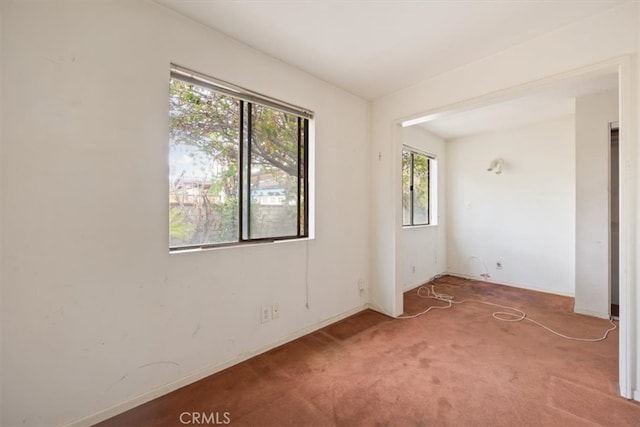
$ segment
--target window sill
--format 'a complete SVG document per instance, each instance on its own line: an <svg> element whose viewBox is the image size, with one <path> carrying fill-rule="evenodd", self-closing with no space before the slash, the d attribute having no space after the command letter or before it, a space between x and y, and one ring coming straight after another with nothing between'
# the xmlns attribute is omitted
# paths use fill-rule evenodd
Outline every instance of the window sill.
<svg viewBox="0 0 640 427"><path fill-rule="evenodd" d="M307 242L315 239L312 237L306 237L302 238L284 239L268 240L223 244L215 246L197 247L181 249L170 249L169 252L170 255L178 254L195 253L224 250L233 249L246 248L261 247L273 244L279 245L280 244L285 244L297 242Z"/></svg>
<svg viewBox="0 0 640 427"><path fill-rule="evenodd" d="M427 228L437 227L439 225L437 224L425 224L423 225L403 225L402 228L404 230L416 229Z"/></svg>

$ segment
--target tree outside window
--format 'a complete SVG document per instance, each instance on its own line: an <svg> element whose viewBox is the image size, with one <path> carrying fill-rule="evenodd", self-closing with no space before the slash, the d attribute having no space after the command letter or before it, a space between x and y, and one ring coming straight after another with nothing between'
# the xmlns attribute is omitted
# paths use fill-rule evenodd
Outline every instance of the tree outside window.
<svg viewBox="0 0 640 427"><path fill-rule="evenodd" d="M175 249L230 244L263 239L299 238L307 235L306 208L308 119L215 90L215 86L197 84L172 75L170 82L169 203L169 226L170 248Z"/></svg>
<svg viewBox="0 0 640 427"><path fill-rule="evenodd" d="M425 155L406 148L402 152L402 186L403 226L428 225L430 222L430 199L429 194L430 182L430 163L432 159Z"/></svg>

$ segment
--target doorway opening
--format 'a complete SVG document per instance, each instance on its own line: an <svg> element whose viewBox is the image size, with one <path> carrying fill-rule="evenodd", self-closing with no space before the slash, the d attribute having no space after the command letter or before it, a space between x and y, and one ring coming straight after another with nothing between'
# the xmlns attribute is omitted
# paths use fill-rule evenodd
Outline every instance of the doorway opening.
<svg viewBox="0 0 640 427"><path fill-rule="evenodd" d="M631 143L633 135L615 133L618 151L606 158L610 147L612 126L598 131L606 138L600 152L600 176L605 179L604 185L611 182L608 169L613 168L610 159L616 158L619 168L616 177L616 199L608 206L600 204L603 215L598 223L603 236L599 240L610 248L602 254L600 264L604 274L599 280L600 285L596 293L587 293L598 305L600 317L609 318L611 300L616 301L615 292L618 291L619 319L619 390L622 397L633 398L634 394L632 373L633 345L635 339L629 326L634 307L628 307L630 287L633 281L628 268L632 253L629 249L628 224L634 216L633 205L629 203L630 188L628 184L629 162L621 163L618 158L628 158L629 151L633 152ZM441 118L453 123L456 115L485 107L489 109L494 105L530 95L549 94L548 90L559 89L555 94L581 96L587 92L598 93L587 88L606 74L615 80L619 111L616 119L611 118L603 123L605 126L614 121L623 125L630 121L631 99L626 90L630 85L630 63L628 57L587 67L516 88L512 88L482 97L442 107L411 116L397 122L394 137L394 148L400 147L403 139L402 129L416 125L424 127L433 133L438 133L434 127L442 123ZM460 257L452 243L458 243L451 231L452 226L448 223L445 242L446 262L450 265ZM396 274L395 289L395 311L401 313L403 308L400 291L400 275ZM612 224L611 205L618 209L616 225ZM505 271L504 259L499 258L500 264L496 263L495 270ZM609 240L615 237L607 229L619 230L617 243ZM396 242L396 254L399 247L405 243L400 237ZM448 187L447 200L455 193ZM475 209L476 204L467 204L463 207ZM399 189L396 193L396 200L400 200ZM399 149L394 159L399 160ZM396 264L402 258L395 256ZM606 194L601 202L607 203ZM479 120L482 126L487 120ZM461 269L467 264L459 263ZM612 87L600 88L608 91ZM401 269L396 265L396 273ZM495 154L490 160L502 153ZM447 203L447 211L451 211ZM447 264L447 271L451 270Z"/></svg>
<svg viewBox="0 0 640 427"><path fill-rule="evenodd" d="M619 223L619 202L619 130L618 123L612 123L610 126L610 201L609 205L610 213L610 293L611 315L613 319L619 319L619 264L620 260L619 253Z"/></svg>

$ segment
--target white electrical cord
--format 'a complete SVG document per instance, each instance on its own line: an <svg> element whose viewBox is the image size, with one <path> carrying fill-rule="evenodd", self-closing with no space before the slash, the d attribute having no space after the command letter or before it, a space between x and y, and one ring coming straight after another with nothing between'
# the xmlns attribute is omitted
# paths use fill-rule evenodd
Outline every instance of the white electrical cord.
<svg viewBox="0 0 640 427"><path fill-rule="evenodd" d="M599 338L584 338L574 337L562 334L531 318L529 318L525 312L519 309L512 307L485 301L473 299L468 299L459 301L455 301L453 296L435 291L435 283L430 286L424 285L417 289L417 294L420 298L433 299L439 301L446 302L447 306L430 306L425 310L416 314L396 317L400 319L409 319L418 317L427 313L433 309L446 309L451 308L453 304L461 304L467 302L472 302L502 308L514 312L497 311L492 313L492 316L499 321L512 322L518 322L526 320L535 324L560 337L565 339L586 342L598 342L606 339L609 333L617 328L616 324L609 318L612 327L604 332L603 336ZM441 276L436 276L428 283L434 283ZM426 289L426 295L423 294Z"/></svg>

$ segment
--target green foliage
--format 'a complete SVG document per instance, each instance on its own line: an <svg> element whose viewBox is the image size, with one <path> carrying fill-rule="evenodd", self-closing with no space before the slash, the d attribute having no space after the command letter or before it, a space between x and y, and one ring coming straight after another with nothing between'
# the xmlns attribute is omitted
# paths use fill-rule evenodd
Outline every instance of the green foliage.
<svg viewBox="0 0 640 427"><path fill-rule="evenodd" d="M240 120L240 101L231 97L202 87L189 84L176 79L170 79L170 136L173 144L186 144L197 148L223 165L237 162L238 156ZM297 117L274 109L254 104L252 114L252 145L254 165L264 165L281 170L292 176L297 176Z"/></svg>
<svg viewBox="0 0 640 427"><path fill-rule="evenodd" d="M186 221L185 216L181 210L177 208L171 208L169 216L170 232L170 238L172 241L176 240L180 242L190 242L194 232L194 227L190 223Z"/></svg>
<svg viewBox="0 0 640 427"><path fill-rule="evenodd" d="M411 213L413 210L413 216L414 224L425 223L429 221L427 217L429 200L429 160L426 156L403 149L402 156L402 189L403 217L403 225L411 225Z"/></svg>
<svg viewBox="0 0 640 427"><path fill-rule="evenodd" d="M255 105L253 109L252 132L252 149L256 157L253 161L254 165L258 164L283 171L292 176L298 176L297 161L297 143L298 139L297 132L297 117L266 107Z"/></svg>
<svg viewBox="0 0 640 427"><path fill-rule="evenodd" d="M414 153L413 158L414 180L413 184L414 186L414 205L415 203L414 210L418 209L421 211L426 211L428 200L428 191L429 187L428 180L428 157Z"/></svg>
<svg viewBox="0 0 640 427"><path fill-rule="evenodd" d="M206 88L192 85L173 78L170 82L170 136L173 144L185 143L196 147L221 162L238 157L239 123L240 117L239 102L228 96L211 91Z"/></svg>
<svg viewBox="0 0 640 427"><path fill-rule="evenodd" d="M411 192L410 188L412 184L411 179L411 153L407 151L403 150L402 155L402 195L403 217L403 225L410 225L411 196Z"/></svg>
<svg viewBox="0 0 640 427"><path fill-rule="evenodd" d="M193 85L176 79L170 79L170 134L172 146L189 146L188 154L196 164L200 164L204 177L200 183L187 182L181 178L170 184L172 210L181 213L175 227L184 230L176 233L170 230L172 237L188 244L215 243L234 241L238 240L239 152L242 125L240 121L242 104L239 100L197 85ZM297 200L298 160L298 117L274 109L253 104L251 108L251 165L250 178L252 195L255 190L268 196L271 190L281 195L284 190L284 201L280 209L262 206L256 198L252 197L251 212L251 224L267 235L275 235L283 223L297 223L297 208L289 203ZM245 114L250 110L245 103Z"/></svg>

